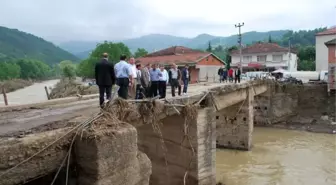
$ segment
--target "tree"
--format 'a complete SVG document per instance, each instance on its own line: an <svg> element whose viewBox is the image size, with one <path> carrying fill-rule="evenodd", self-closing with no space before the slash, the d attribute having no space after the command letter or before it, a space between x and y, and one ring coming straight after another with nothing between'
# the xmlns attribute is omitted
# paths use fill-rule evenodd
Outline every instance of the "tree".
<svg viewBox="0 0 336 185"><path fill-rule="evenodd" d="M225 56L226 60L226 68L229 69L231 68L231 63L232 61L231 56L231 52L235 50L238 50L238 47L237 46L233 46L231 47L226 49L226 58Z"/></svg>
<svg viewBox="0 0 336 185"><path fill-rule="evenodd" d="M211 43L209 40L208 47L206 50L208 52L212 52L212 48Z"/></svg>
<svg viewBox="0 0 336 185"><path fill-rule="evenodd" d="M67 61L63 61L59 64L62 74L62 76L67 78L71 79L75 78L76 74L76 68L74 64L70 61L66 60Z"/></svg>
<svg viewBox="0 0 336 185"><path fill-rule="evenodd" d="M148 54L148 50L147 52L144 48L138 48L136 52L134 53L134 57L137 58L145 56Z"/></svg>
<svg viewBox="0 0 336 185"><path fill-rule="evenodd" d="M0 80L6 80L15 79L20 77L20 73L21 71L20 66L15 63L11 62L0 62Z"/></svg>
<svg viewBox="0 0 336 185"><path fill-rule="evenodd" d="M131 53L129 49L125 44L121 43L116 43L104 41L106 42L99 44L96 45L98 46L94 49L89 57L90 58L98 60L101 58L103 53L108 53L109 57L109 60L114 63L118 62L121 54L125 54L128 57L132 56L131 55Z"/></svg>
<svg viewBox="0 0 336 185"><path fill-rule="evenodd" d="M268 41L268 43L272 43L272 39L270 34L269 36Z"/></svg>
<svg viewBox="0 0 336 185"><path fill-rule="evenodd" d="M25 79L37 79L42 80L47 78L50 77L51 73L51 69L48 65L41 61L28 59L20 59L16 61L16 64L20 66L20 78Z"/></svg>
<svg viewBox="0 0 336 185"><path fill-rule="evenodd" d="M109 61L115 63L120 60L120 55L124 53L127 57L131 57L131 53L129 49L125 44L121 43L116 43L108 42L104 41L106 42L97 45L97 46L92 52L88 59L81 61L77 69L77 74L82 77L94 78L94 70L96 62L100 60L103 53L108 53L109 55Z"/></svg>
<svg viewBox="0 0 336 185"><path fill-rule="evenodd" d="M301 62L301 59L298 63L298 70L303 71L315 71L315 61L311 61L303 60Z"/></svg>

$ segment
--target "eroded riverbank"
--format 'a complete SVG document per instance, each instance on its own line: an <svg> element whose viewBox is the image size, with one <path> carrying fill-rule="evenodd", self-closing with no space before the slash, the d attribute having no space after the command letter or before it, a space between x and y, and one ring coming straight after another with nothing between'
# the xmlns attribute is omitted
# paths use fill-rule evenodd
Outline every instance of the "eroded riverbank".
<svg viewBox="0 0 336 185"><path fill-rule="evenodd" d="M281 129L267 128L255 128L253 135L253 147L251 151L245 152L232 150L218 149L216 155L216 170L217 181L221 181L228 185L270 185L277 184L314 185L319 184L328 185L332 185L336 183L336 179L335 175L336 171L336 155L336 135L305 132Z"/></svg>

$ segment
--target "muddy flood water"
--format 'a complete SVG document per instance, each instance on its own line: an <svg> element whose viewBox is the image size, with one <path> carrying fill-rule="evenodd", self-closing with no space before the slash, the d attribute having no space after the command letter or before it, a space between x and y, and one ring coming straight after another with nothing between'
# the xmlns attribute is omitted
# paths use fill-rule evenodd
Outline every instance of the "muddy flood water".
<svg viewBox="0 0 336 185"><path fill-rule="evenodd" d="M48 100L45 90L45 85L49 90L49 87L53 87L59 80L47 80L49 81L44 81L40 83L35 83L32 85L15 91L10 93L7 93L8 104L11 105L17 105L24 104L35 103ZM3 96L4 95L0 94L0 106L5 106Z"/></svg>
<svg viewBox="0 0 336 185"><path fill-rule="evenodd" d="M216 166L216 171L217 181L221 181L228 185L336 185L336 135L311 133L307 132L267 128L255 128L253 135L253 146L252 150L247 152L221 149L217 149Z"/></svg>

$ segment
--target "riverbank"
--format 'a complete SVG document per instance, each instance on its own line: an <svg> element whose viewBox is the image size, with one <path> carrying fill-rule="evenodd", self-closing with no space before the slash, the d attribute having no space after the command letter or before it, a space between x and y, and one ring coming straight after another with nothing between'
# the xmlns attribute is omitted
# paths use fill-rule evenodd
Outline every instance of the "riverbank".
<svg viewBox="0 0 336 185"><path fill-rule="evenodd" d="M19 89L21 89L25 87L30 86L34 84L34 81L30 80L17 79L13 79L13 80L0 81L0 88L4 87L5 88L5 92L8 93L13 92Z"/></svg>
<svg viewBox="0 0 336 185"><path fill-rule="evenodd" d="M322 116L319 118L315 116L305 116L295 115L290 117L285 120L269 124L266 123L262 124L255 123L256 128L257 127L265 127L270 128L285 129L290 130L305 131L315 133L336 134L336 125L335 118L331 116L332 117L330 117L326 115Z"/></svg>

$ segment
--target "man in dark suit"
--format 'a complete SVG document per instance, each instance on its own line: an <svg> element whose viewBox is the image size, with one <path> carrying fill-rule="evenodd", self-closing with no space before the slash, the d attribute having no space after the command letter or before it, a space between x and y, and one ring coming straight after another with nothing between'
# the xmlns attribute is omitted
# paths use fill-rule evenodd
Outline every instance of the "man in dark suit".
<svg viewBox="0 0 336 185"><path fill-rule="evenodd" d="M95 74L96 84L98 85L99 89L100 98L99 99L100 106L102 107L104 103L104 96L106 92L106 99L110 100L111 96L112 87L115 83L115 77L114 68L113 64L108 61L108 54L106 53L103 54L103 59L97 63L96 62L95 69Z"/></svg>
<svg viewBox="0 0 336 185"><path fill-rule="evenodd" d="M237 80L239 84L240 82L240 80L241 72L239 68L236 68L235 73L235 83L237 83Z"/></svg>

